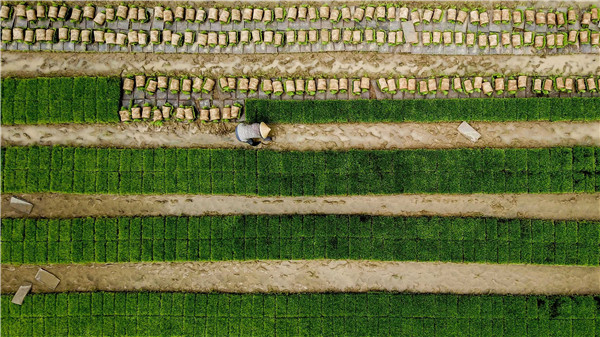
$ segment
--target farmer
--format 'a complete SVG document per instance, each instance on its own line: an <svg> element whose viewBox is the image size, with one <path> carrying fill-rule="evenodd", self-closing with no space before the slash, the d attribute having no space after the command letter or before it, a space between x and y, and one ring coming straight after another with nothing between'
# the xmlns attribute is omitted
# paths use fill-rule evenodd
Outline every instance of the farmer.
<svg viewBox="0 0 600 337"><path fill-rule="evenodd" d="M266 141L270 141L273 139L271 137L267 137L271 129L264 123L262 122L260 123L246 124L242 123L237 126L235 131L236 137L239 141L248 143L252 146L258 146L261 142L254 139L262 139Z"/></svg>

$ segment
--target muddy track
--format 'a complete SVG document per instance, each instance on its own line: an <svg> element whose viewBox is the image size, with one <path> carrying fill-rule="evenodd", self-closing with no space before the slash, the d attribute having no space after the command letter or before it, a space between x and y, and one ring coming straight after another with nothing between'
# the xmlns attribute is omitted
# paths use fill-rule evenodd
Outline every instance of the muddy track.
<svg viewBox="0 0 600 337"><path fill-rule="evenodd" d="M273 125L272 133L276 140L263 147L275 150L301 150L396 149L429 148L434 149L465 148L501 148L516 147L523 148L563 146L600 146L600 122L579 123L573 122L475 122L470 124L482 134L482 138L474 144L457 132L458 123L414 123L316 124L287 124ZM83 124L2 126L2 142L3 146L56 145L94 147L145 148L169 147L186 148L248 148L249 146L236 140L234 133L234 123L223 124L223 128L216 130L211 125L174 123L168 123L161 127L152 126L147 123L133 124Z"/></svg>
<svg viewBox="0 0 600 337"><path fill-rule="evenodd" d="M310 77L319 75L332 76L362 76L366 73L373 77L380 76L386 77L392 74L401 74L407 76L427 77L443 74L471 75L516 74L543 75L558 74L565 75L600 74L600 55L569 55L523 56L496 55L478 56L414 55L346 52L266 55L245 55L205 54L199 55L126 53L62 53L16 52L4 51L1 56L2 76L36 77L41 76L117 76L141 73L200 75L216 77L223 75L284 76Z"/></svg>
<svg viewBox="0 0 600 337"><path fill-rule="evenodd" d="M468 194L462 195L440 194L422 194L310 197L264 197L229 195L89 195L46 193L18 194L15 195L33 203L34 207L30 217L57 218L115 216L149 216L184 215L188 216L246 214L357 214L411 216L477 216L511 218L527 218L565 220L600 220L600 193L570 194ZM9 206L10 194L2 194L1 217L23 217L22 213L17 212Z"/></svg>
<svg viewBox="0 0 600 337"><path fill-rule="evenodd" d="M40 266L62 279L55 292L120 291L158 291L213 292L258 293L351 292L384 291L426 293L489 294L542 294L547 295L600 294L600 267L484 264L469 263L465 264L429 262L403 262L324 260L309 260L279 261L265 260L244 262L234 261L212 262L157 263L77 264ZM2 293L13 293L25 281L33 282L33 292L53 292L33 279L40 265L2 265Z"/></svg>

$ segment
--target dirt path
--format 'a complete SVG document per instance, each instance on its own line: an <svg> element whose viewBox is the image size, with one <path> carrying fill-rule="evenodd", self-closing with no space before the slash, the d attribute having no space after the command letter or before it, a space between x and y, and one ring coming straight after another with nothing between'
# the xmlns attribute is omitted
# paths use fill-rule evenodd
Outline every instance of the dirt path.
<svg viewBox="0 0 600 337"><path fill-rule="evenodd" d="M352 292L385 291L427 293L488 294L542 294L547 295L600 294L600 267L484 264L470 263L466 264L427 262L401 262L322 260L270 261L270 260L241 262L235 261L213 262L92 264L49 265L41 267L56 275L62 281L54 292L111 291L140 291L233 292L237 293L258 292L262 293L277 292L291 293L308 292ZM51 292L51 290L36 282L34 276L40 266L28 265L2 265L2 293L14 293L20 285L27 281L34 283L32 292Z"/></svg>
<svg viewBox="0 0 600 337"><path fill-rule="evenodd" d="M320 75L340 76L389 76L393 73L421 77L457 74L463 76L469 75L516 74L520 73L545 75L554 74L571 75L600 74L600 55L569 55L523 56L497 55L474 56L418 55L340 52L336 53L261 55L213 55L209 54L191 55L176 54L114 53L109 55L101 53L30 53L3 51L1 56L2 76L36 77L41 76L116 76L126 74L147 73L184 74L188 75L197 74L215 77L222 75L245 75L278 77L283 76L300 76L304 77Z"/></svg>
<svg viewBox="0 0 600 337"><path fill-rule="evenodd" d="M458 123L407 123L389 124L385 123L361 124L287 124L273 125L273 134L276 138L275 142L270 143L267 147L274 150L335 150L358 149L398 149L427 148L438 149L476 147L480 148L491 147L499 148L510 147L526 148L531 147L572 146L580 145L591 146L600 146L600 122L579 123L563 122L507 122L501 123L475 122L470 124L482 134L482 138L476 143L471 142L457 132ZM246 144L237 141L233 132L235 124L223 124L216 135L213 128L207 128L200 124L169 123L161 127L152 126L146 123L130 124L87 124L2 126L2 142L3 146L54 145L102 147L153 148L162 147L195 148L249 148Z"/></svg>
<svg viewBox="0 0 600 337"><path fill-rule="evenodd" d="M296 197L268 197L209 195L88 195L69 194L38 193L40 194L19 194L15 195L35 204L30 217L65 218L77 217L122 216L154 216L177 215L197 216L203 215L254 214L358 214L412 216L479 216L509 218L526 218L568 220L600 220L600 193L570 194L472 194L468 195L422 194L387 195L383 196ZM11 195L2 194L1 217L22 217L23 215L10 208L9 203Z"/></svg>

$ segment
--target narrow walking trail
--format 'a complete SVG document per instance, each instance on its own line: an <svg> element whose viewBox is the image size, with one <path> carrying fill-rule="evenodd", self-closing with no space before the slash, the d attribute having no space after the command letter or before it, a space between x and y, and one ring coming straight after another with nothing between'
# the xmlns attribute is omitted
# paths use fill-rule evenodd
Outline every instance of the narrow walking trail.
<svg viewBox="0 0 600 337"><path fill-rule="evenodd" d="M458 123L399 123L313 124L274 124L272 134L276 139L262 147L276 150L301 150L398 149L428 148L433 149L468 148L502 148L517 147L521 148L567 146L600 146L600 122L473 122L471 125L483 135L475 144L457 132ZM247 144L237 141L234 133L235 123L216 125L188 124L171 122L159 127L144 123L122 124L70 124L48 125L15 125L2 127L2 142L4 146L55 145L97 147L145 148L169 147L188 148L251 148Z"/></svg>
<svg viewBox="0 0 600 337"><path fill-rule="evenodd" d="M30 217L59 218L85 217L150 216L185 216L248 214L357 214L403 216L475 216L509 218L526 218L564 220L600 220L600 193L564 194L419 194L309 197L266 197L231 195L92 195L49 193L36 193L32 194L2 194L1 217L23 217L24 215L11 208L9 204L10 197L14 195L34 204Z"/></svg>
<svg viewBox="0 0 600 337"><path fill-rule="evenodd" d="M275 292L291 293L312 292L355 292L382 291L430 293L483 294L510 294L579 295L600 293L600 267L495 264L420 262L403 262L340 260L302 260L284 261L263 260L257 261L189 262L150 263L74 264L39 266L35 265L2 265L2 293L14 293L23 282L33 282L33 292L53 292L33 279L40 266L62 279L55 292L121 291L143 291L228 292L243 293L258 292L262 293Z"/></svg>

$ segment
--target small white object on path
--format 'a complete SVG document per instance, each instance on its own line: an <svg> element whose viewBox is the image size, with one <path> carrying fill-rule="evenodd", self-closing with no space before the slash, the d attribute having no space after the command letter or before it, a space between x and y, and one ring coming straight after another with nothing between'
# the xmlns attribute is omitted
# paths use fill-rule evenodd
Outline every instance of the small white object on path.
<svg viewBox="0 0 600 337"><path fill-rule="evenodd" d="M11 302L14 304L18 305L22 305L23 301L26 296L30 291L32 287L32 283L27 283L25 284L20 286L17 291L13 297Z"/></svg>
<svg viewBox="0 0 600 337"><path fill-rule="evenodd" d="M41 268L40 268L37 273L35 277L35 279L45 285L49 288L53 290L57 287L60 282L60 279L56 277L56 276L45 270Z"/></svg>
<svg viewBox="0 0 600 337"><path fill-rule="evenodd" d="M403 32L404 32L404 36L407 43L418 43L418 36L415 30L414 23L411 21L406 21L401 23Z"/></svg>
<svg viewBox="0 0 600 337"><path fill-rule="evenodd" d="M10 202L10 206L13 208L18 211L26 214L30 214L32 210L33 206L34 205L26 201L15 197L11 197Z"/></svg>
<svg viewBox="0 0 600 337"><path fill-rule="evenodd" d="M459 132L468 139L473 142L476 142L481 136L482 135L478 132L471 126L466 122L463 121L459 126L458 129Z"/></svg>

